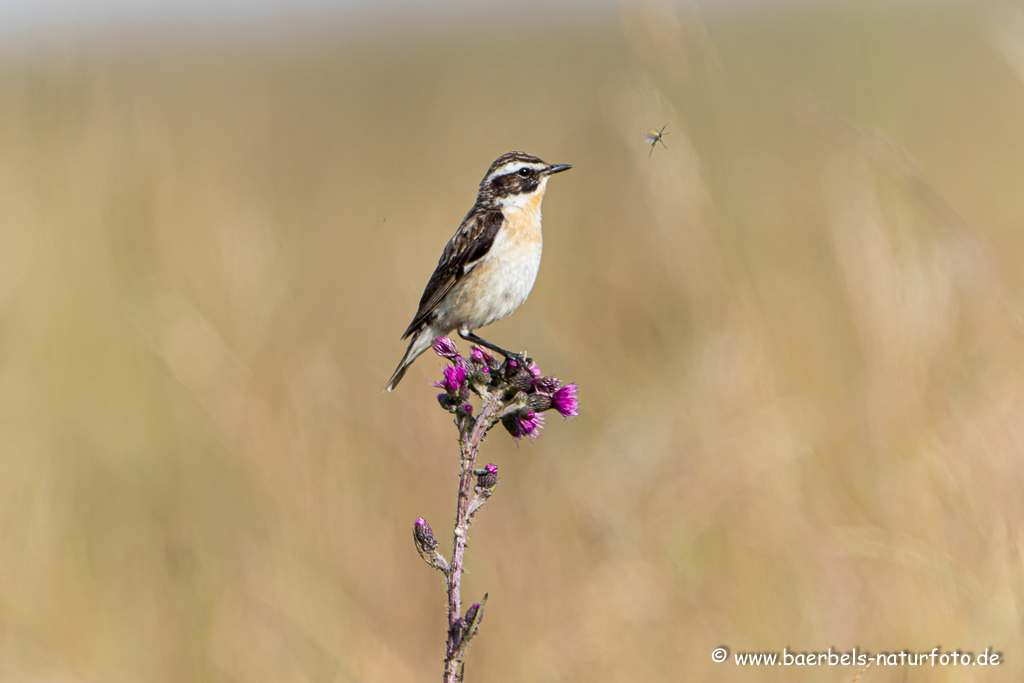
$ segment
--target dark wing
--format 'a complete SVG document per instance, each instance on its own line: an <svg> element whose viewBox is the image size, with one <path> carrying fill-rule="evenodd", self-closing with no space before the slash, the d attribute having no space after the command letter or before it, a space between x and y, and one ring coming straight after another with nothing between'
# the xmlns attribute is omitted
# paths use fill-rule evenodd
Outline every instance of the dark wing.
<svg viewBox="0 0 1024 683"><path fill-rule="evenodd" d="M459 281L469 273L466 267L487 255L502 224L503 218L501 210L491 210L479 211L474 209L464 220L459 229L449 241L422 295L417 312L401 339L405 339L424 323Z"/></svg>

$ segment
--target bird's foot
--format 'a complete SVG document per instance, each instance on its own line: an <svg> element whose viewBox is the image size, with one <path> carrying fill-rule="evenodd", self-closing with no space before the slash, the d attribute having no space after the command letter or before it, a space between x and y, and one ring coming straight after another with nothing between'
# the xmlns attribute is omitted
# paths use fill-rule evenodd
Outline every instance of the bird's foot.
<svg viewBox="0 0 1024 683"><path fill-rule="evenodd" d="M528 368L533 363L533 359L526 355L525 351L521 353L509 352L502 354L509 360L514 362L521 367Z"/></svg>

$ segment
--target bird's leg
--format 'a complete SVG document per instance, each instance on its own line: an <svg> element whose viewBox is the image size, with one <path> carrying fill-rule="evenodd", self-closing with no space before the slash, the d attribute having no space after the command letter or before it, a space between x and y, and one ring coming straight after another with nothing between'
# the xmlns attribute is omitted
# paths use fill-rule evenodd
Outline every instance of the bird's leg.
<svg viewBox="0 0 1024 683"><path fill-rule="evenodd" d="M463 339L487 348L496 353L515 361L523 367L528 367L532 359L527 358L522 354L511 352L503 348L491 343L480 337L470 330L459 330L458 334Z"/></svg>

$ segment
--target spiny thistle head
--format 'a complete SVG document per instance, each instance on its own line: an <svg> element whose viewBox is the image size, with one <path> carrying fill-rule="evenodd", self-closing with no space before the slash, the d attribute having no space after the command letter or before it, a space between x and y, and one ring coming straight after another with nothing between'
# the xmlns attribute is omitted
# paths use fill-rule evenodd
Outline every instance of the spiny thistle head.
<svg viewBox="0 0 1024 683"><path fill-rule="evenodd" d="M527 392L533 389L534 377L527 369L522 369L510 378L508 382L508 391L513 395L521 391Z"/></svg>
<svg viewBox="0 0 1024 683"><path fill-rule="evenodd" d="M433 342L432 347L439 356L449 359L453 359L461 357L457 346L448 336L437 336Z"/></svg>
<svg viewBox="0 0 1024 683"><path fill-rule="evenodd" d="M498 484L498 467L492 463L486 465L482 473L478 475L477 485L483 488L492 488Z"/></svg>
<svg viewBox="0 0 1024 683"><path fill-rule="evenodd" d="M458 365L451 365L444 368L442 381L434 383L434 386L445 389L449 394L458 395L466 380L466 369L460 364Z"/></svg>
<svg viewBox="0 0 1024 683"><path fill-rule="evenodd" d="M544 427L545 419L543 415L526 408L505 416L502 420L503 425L510 434L517 439L525 437L536 438L540 436L540 430Z"/></svg>
<svg viewBox="0 0 1024 683"><path fill-rule="evenodd" d="M500 365L496 360L494 355L487 349L474 346L471 351L470 359L474 362L486 366L491 369L497 369Z"/></svg>
<svg viewBox="0 0 1024 683"><path fill-rule="evenodd" d="M551 377L541 377L534 381L535 390L541 393L552 394L560 387L561 383L557 378Z"/></svg>
<svg viewBox="0 0 1024 683"><path fill-rule="evenodd" d="M558 389L551 395L552 407L565 418L570 419L579 416L579 404L577 396L578 383L571 383Z"/></svg>
<svg viewBox="0 0 1024 683"><path fill-rule="evenodd" d="M531 409L537 412L543 412L550 409L553 405L551 396L540 392L531 393L527 398L527 402Z"/></svg>
<svg viewBox="0 0 1024 683"><path fill-rule="evenodd" d="M482 605L478 602L472 605L467 611L464 619L468 624L472 624L476 617Z"/></svg>
<svg viewBox="0 0 1024 683"><path fill-rule="evenodd" d="M430 552L436 549L439 545L433 534L432 530L428 523L422 518L417 518L414 524L414 538L418 547L423 551Z"/></svg>
<svg viewBox="0 0 1024 683"><path fill-rule="evenodd" d="M453 341L444 335L434 339L433 350L450 363L443 370L443 378L433 385L445 391L436 395L442 408L456 415L458 419L473 419L474 407L468 400L473 392L488 400L498 399L503 403L502 424L514 438L537 438L545 423L544 412L554 410L568 420L579 415L578 385L574 383L564 385L558 378L544 375L538 364L529 358L511 357L499 362L489 350L474 346L468 357L462 357Z"/></svg>

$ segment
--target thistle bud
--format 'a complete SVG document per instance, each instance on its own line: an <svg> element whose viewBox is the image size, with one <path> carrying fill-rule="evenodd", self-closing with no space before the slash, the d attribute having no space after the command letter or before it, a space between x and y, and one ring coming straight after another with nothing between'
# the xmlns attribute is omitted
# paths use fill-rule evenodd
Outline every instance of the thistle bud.
<svg viewBox="0 0 1024 683"><path fill-rule="evenodd" d="M414 541L418 552L423 560L431 566L445 573L449 572L449 566L447 561L437 550L439 544L436 540L430 527L423 518L419 518L415 521L414 528Z"/></svg>
<svg viewBox="0 0 1024 683"><path fill-rule="evenodd" d="M481 606L480 603L474 603L467 611L464 620L469 626L473 623L476 618Z"/></svg>
<svg viewBox="0 0 1024 683"><path fill-rule="evenodd" d="M484 607L488 597L486 593L480 602L473 604L467 611L465 617L461 621L465 624L463 628L463 642L466 643L477 634L484 612Z"/></svg>
<svg viewBox="0 0 1024 683"><path fill-rule="evenodd" d="M418 518L415 522L414 527L414 538L419 549L423 552L431 552L437 549L438 543L434 536L431 528L427 522L422 518Z"/></svg>
<svg viewBox="0 0 1024 683"><path fill-rule="evenodd" d="M501 377L510 382L518 373L520 369L520 365L515 360L508 358L500 367L499 372L501 373Z"/></svg>
<svg viewBox="0 0 1024 683"><path fill-rule="evenodd" d="M487 464L481 474L478 474L477 485L483 488L489 489L494 487L498 482L497 474L498 470L497 466L493 464Z"/></svg>
<svg viewBox="0 0 1024 683"><path fill-rule="evenodd" d="M453 396L445 392L441 393L437 394L437 399L441 407L450 412L454 412L459 404L458 396Z"/></svg>
<svg viewBox="0 0 1024 683"><path fill-rule="evenodd" d="M510 388L517 392L519 391L528 392L533 391L534 377L528 370L519 370L511 379L509 383Z"/></svg>
<svg viewBox="0 0 1024 683"><path fill-rule="evenodd" d="M494 356L488 349L474 346L471 351L470 357L472 361L486 366L492 369L496 369L499 365Z"/></svg>
<svg viewBox="0 0 1024 683"><path fill-rule="evenodd" d="M552 397L543 393L535 393L528 396L528 404L533 411L538 412L543 412L550 409L552 406Z"/></svg>
<svg viewBox="0 0 1024 683"><path fill-rule="evenodd" d="M490 384L492 377L490 370L487 366L476 362L470 364L467 371L469 380L484 385Z"/></svg>
<svg viewBox="0 0 1024 683"><path fill-rule="evenodd" d="M562 383L557 378L544 376L546 377L541 377L534 382L534 386L536 390L544 393L551 394L558 390Z"/></svg>

